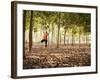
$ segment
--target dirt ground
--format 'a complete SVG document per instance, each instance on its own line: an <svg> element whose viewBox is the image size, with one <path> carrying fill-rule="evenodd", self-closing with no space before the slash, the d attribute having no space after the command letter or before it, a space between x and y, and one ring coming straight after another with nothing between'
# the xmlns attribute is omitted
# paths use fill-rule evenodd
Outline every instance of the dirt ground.
<svg viewBox="0 0 100 80"><path fill-rule="evenodd" d="M43 45L37 45L39 46L35 45L32 47L32 51L30 54L28 48L28 44L25 44L25 54L24 52L25 57L23 61L23 69L32 69L36 68L34 69L39 68L49 68L64 67L73 67L86 66L90 66L91 64L91 50L90 45L83 44L79 46L78 44L76 45L60 45L59 48L57 48L53 45L46 47L48 48L43 47Z"/></svg>

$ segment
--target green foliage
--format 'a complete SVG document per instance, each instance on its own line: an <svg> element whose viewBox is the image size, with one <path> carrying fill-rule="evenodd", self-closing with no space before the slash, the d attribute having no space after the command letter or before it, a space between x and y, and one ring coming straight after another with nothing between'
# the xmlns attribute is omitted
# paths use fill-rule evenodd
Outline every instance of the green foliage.
<svg viewBox="0 0 100 80"><path fill-rule="evenodd" d="M33 29L32 31L37 32L41 31L42 32L46 30L47 31L49 31L49 33L52 32L52 37L54 34L56 38L57 37L58 31L57 32L58 28L58 24L60 28L60 30L59 28L60 33L62 36L66 36L66 33L70 34L69 35L73 34L74 35L78 34L78 35L82 34L89 35L91 31L91 14L87 13L80 13L64 12L59 12L43 11L33 11L32 25ZM25 30L29 31L30 25L30 16L31 18L30 14L31 16L30 12L31 12L30 10L26 10L26 18L22 18L25 19L26 23L25 21ZM25 12L24 10L23 12ZM60 14L60 18L59 16ZM62 29L64 30L61 30Z"/></svg>

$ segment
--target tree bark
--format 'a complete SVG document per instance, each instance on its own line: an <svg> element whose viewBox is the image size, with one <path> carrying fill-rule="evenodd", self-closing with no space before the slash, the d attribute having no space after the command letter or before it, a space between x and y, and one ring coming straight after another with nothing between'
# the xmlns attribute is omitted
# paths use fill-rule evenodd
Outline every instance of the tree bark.
<svg viewBox="0 0 100 80"><path fill-rule="evenodd" d="M72 30L72 47L73 45L73 28Z"/></svg>
<svg viewBox="0 0 100 80"><path fill-rule="evenodd" d="M48 30L49 28L48 33L49 33L48 36L48 47L50 44L50 36L49 38L50 30L50 22L49 25Z"/></svg>
<svg viewBox="0 0 100 80"><path fill-rule="evenodd" d="M58 13L58 30L57 34L58 32L57 39L57 48L59 48L59 40L60 28L60 13Z"/></svg>
<svg viewBox="0 0 100 80"><path fill-rule="evenodd" d="M59 42L60 40L59 44L61 44L61 31L59 34L59 39L60 37Z"/></svg>
<svg viewBox="0 0 100 80"><path fill-rule="evenodd" d="M88 44L88 34L86 34L86 44Z"/></svg>
<svg viewBox="0 0 100 80"><path fill-rule="evenodd" d="M80 47L81 39L80 41L81 38L80 33L81 35L80 28L79 31L79 49Z"/></svg>
<svg viewBox="0 0 100 80"><path fill-rule="evenodd" d="M33 17L33 11L31 11L30 22L29 35L29 51L31 54L32 48L32 34L33 24L32 26L33 19L32 21Z"/></svg>
<svg viewBox="0 0 100 80"><path fill-rule="evenodd" d="M54 32L53 23L52 24L52 32L51 43L53 43Z"/></svg>
<svg viewBox="0 0 100 80"><path fill-rule="evenodd" d="M25 43L26 45L25 40L25 33L26 21L26 11L24 11L23 16L23 38L24 50L24 54L23 58L25 59L26 58L25 55Z"/></svg>
<svg viewBox="0 0 100 80"><path fill-rule="evenodd" d="M66 45L66 30L64 30L64 45Z"/></svg>

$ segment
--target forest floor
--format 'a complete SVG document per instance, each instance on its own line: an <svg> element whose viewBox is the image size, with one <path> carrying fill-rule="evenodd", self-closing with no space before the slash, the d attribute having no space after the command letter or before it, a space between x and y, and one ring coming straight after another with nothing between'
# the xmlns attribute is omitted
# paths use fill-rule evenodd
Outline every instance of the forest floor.
<svg viewBox="0 0 100 80"><path fill-rule="evenodd" d="M60 45L59 48L54 47L54 45L50 46L46 47L48 48L43 47L43 45L39 46L38 44L38 46L34 46L32 47L32 51L30 54L28 48L28 44L25 44L25 59L23 61L23 69L27 69L40 68L49 68L64 67L73 67L86 66L90 66L91 64L91 50L90 45L86 45L84 44L80 45L80 48L78 44L76 45Z"/></svg>

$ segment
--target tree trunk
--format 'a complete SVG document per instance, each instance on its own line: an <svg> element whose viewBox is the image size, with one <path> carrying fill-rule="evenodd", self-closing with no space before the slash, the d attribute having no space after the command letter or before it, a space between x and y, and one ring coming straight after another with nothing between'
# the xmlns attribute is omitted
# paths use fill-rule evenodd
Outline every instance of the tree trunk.
<svg viewBox="0 0 100 80"><path fill-rule="evenodd" d="M88 34L86 34L86 44L88 44Z"/></svg>
<svg viewBox="0 0 100 80"><path fill-rule="evenodd" d="M66 45L66 30L64 30L64 45Z"/></svg>
<svg viewBox="0 0 100 80"><path fill-rule="evenodd" d="M79 31L79 46L80 48L81 38L80 33L81 35L80 28Z"/></svg>
<svg viewBox="0 0 100 80"><path fill-rule="evenodd" d="M24 47L24 54L23 58L25 59L26 58L25 53L25 43L26 45L25 40L25 33L26 21L26 11L24 11L23 16L23 39L24 43L23 41Z"/></svg>
<svg viewBox="0 0 100 80"><path fill-rule="evenodd" d="M52 33L51 39L51 43L53 43L54 32L53 31L54 31L53 28L54 30L53 25L52 23Z"/></svg>
<svg viewBox="0 0 100 80"><path fill-rule="evenodd" d="M69 29L68 32L68 36L67 34L68 38L67 40L69 41L67 43L69 46L70 42L69 33Z"/></svg>
<svg viewBox="0 0 100 80"><path fill-rule="evenodd" d="M48 47L50 44L50 36L49 38L50 32L50 24L49 22L49 26L48 29L49 27L48 34L49 32L48 39Z"/></svg>
<svg viewBox="0 0 100 80"><path fill-rule="evenodd" d="M59 39L60 27L60 13L58 13L58 30L57 34L58 32L57 39L57 48L59 48Z"/></svg>
<svg viewBox="0 0 100 80"><path fill-rule="evenodd" d="M60 43L58 44L61 44L61 32L59 33L60 35Z"/></svg>
<svg viewBox="0 0 100 80"><path fill-rule="evenodd" d="M73 45L73 28L72 30L72 47Z"/></svg>
<svg viewBox="0 0 100 80"><path fill-rule="evenodd" d="M33 15L33 11L31 11L30 22L29 35L29 51L31 54L32 48L32 32L33 26L32 24L33 20L32 22Z"/></svg>

